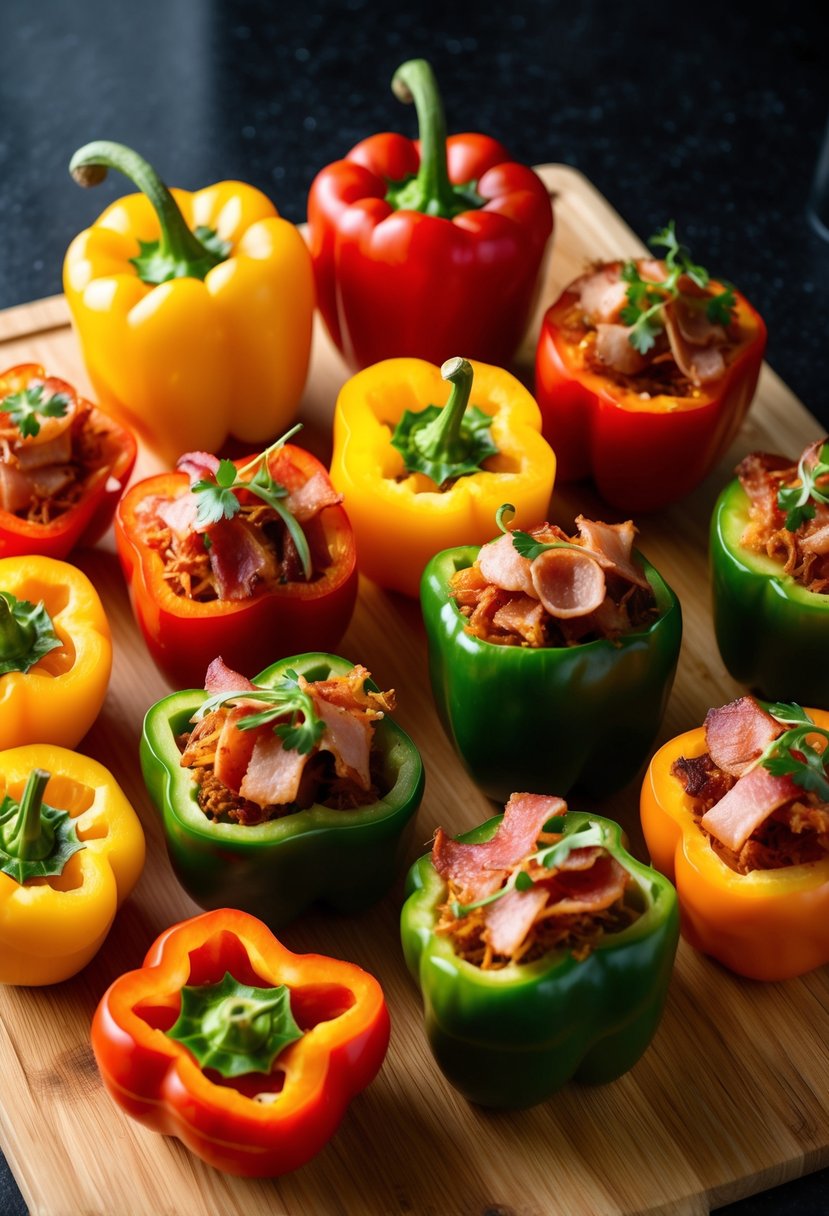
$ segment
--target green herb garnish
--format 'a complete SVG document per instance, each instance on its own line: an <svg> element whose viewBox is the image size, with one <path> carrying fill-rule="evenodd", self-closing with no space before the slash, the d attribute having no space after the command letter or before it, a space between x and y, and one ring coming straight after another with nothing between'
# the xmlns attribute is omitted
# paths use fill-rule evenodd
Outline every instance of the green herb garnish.
<svg viewBox="0 0 829 1216"><path fill-rule="evenodd" d="M664 327L662 308L667 301L680 295L679 280L685 275L701 289L707 288L710 282L709 271L691 260L690 251L678 241L675 230L675 223L672 219L667 227L653 235L648 242L652 247L665 247L664 259L668 272L666 278L659 282L643 279L635 262L629 259L621 270L621 279L627 283L627 304L621 311L620 318L625 325L630 327L629 342L642 355L648 354ZM731 322L736 304L736 297L733 287L726 285L723 291L706 301L706 314L711 323L726 326Z"/></svg>
<svg viewBox="0 0 829 1216"><path fill-rule="evenodd" d="M271 454L280 448L300 429L302 424L298 424L262 452L238 470L232 461L225 459L220 461L214 479L203 479L191 485L191 492L198 496L196 522L198 526L208 527L225 519L232 519L242 507L237 492L243 490L255 495L273 509L283 522L296 548L306 581L311 578L313 570L308 543L302 528L283 501L289 494L288 489L274 479L270 472L269 461ZM257 470L248 481L244 476L253 470Z"/></svg>
<svg viewBox="0 0 829 1216"><path fill-rule="evenodd" d="M810 468L805 465L805 453L798 463L797 474L802 484L798 487L781 488L778 492L777 505L780 510L787 512L785 526L787 530L794 532L805 522L815 517L816 511L815 503L829 504L829 485L823 490L818 488L817 483L820 478L829 477L829 441L822 443L816 462Z"/></svg>
<svg viewBox="0 0 829 1216"><path fill-rule="evenodd" d="M508 526L510 520L514 517L515 509L512 504L503 503L496 512L496 522L501 532L512 537L514 548L522 556L531 561L547 550L567 548L585 552L585 547L566 541L541 542L528 533L521 530L511 530Z"/></svg>
<svg viewBox="0 0 829 1216"><path fill-rule="evenodd" d="M12 422L18 429L23 438L36 437L41 429L40 419L65 417L71 399L67 393L55 393L45 397L45 386L41 383L7 395L0 403L0 412L8 414Z"/></svg>
<svg viewBox="0 0 829 1216"><path fill-rule="evenodd" d="M260 712L247 714L236 723L238 729L249 730L278 721L273 730L282 740L285 748L306 756L318 744L325 730L325 722L318 716L312 696L299 686L299 676L295 670L289 669L273 688L257 686L249 690L224 691L207 698L191 720L197 723L217 709L237 701L258 701L268 706ZM290 721L280 721L290 713Z"/></svg>
<svg viewBox="0 0 829 1216"><path fill-rule="evenodd" d="M818 735L829 741L829 731L816 725L805 710L795 703L775 703L769 706L769 712L779 721L790 728L768 744L754 766L761 765L774 775L779 776L790 775L793 782L809 792L815 793L821 801L829 801L829 774L827 770L827 751L821 752L805 740L811 735Z"/></svg>

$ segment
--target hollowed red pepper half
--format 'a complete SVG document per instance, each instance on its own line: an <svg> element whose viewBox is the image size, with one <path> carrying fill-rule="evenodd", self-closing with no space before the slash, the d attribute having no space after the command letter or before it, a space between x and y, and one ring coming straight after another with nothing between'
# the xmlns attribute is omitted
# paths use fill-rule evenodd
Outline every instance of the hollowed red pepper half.
<svg viewBox="0 0 829 1216"><path fill-rule="evenodd" d="M92 1046L107 1092L126 1113L150 1129L176 1137L211 1166L241 1176L275 1176L297 1169L323 1148L339 1126L349 1101L374 1079L386 1054L391 1023L378 981L354 964L317 955L296 955L283 947L260 920L238 910L221 909L186 920L163 933L151 948L141 968L118 977L102 998L92 1022Z"/></svg>
<svg viewBox="0 0 829 1216"><path fill-rule="evenodd" d="M414 141L396 133L381 133L361 141L342 159L321 170L312 185L307 208L319 306L332 339L349 362L362 368L390 357L415 356L438 365L460 352L468 358L504 366L515 353L527 325L545 250L554 225L547 188L531 168L512 162L506 148L487 135L466 133L447 138L441 101L431 67L422 59L402 64L391 83L397 98L416 105L421 139Z"/></svg>
<svg viewBox="0 0 829 1216"><path fill-rule="evenodd" d="M83 490L67 509L57 511L46 523L26 518L13 505L10 510L0 505L0 558L35 554L63 560L78 545L93 545L109 527L118 501L132 472L138 450L133 434L79 396L71 385L61 379L48 375L40 364L19 364L0 373L0 423L9 418L15 402L23 402L36 428L22 431L18 444L12 444L11 462L0 461L0 504L18 502L19 479L32 481L33 495L48 490L50 473L58 476L76 460L80 429L85 427L98 451L95 467L83 472ZM66 417L72 420L61 437L52 438L51 431ZM57 402L56 411L41 413L39 406L48 411ZM44 451L45 466L35 455Z"/></svg>
<svg viewBox="0 0 829 1216"><path fill-rule="evenodd" d="M187 472L176 471L148 478L133 486L120 504L115 521L115 538L135 615L153 659L175 688L201 687L206 667L219 654L230 667L249 676L276 659L304 651L332 650L345 632L356 600L358 579L353 532L344 508L338 504L325 506L317 518L329 562L314 578L260 585L243 598L215 599L202 602L175 593L166 577L162 554L147 542L142 516L147 502L156 498L173 500L187 492L191 482ZM304 449L286 443L268 457L269 467L276 479L310 483L313 478L333 491L325 467ZM239 471L252 463L241 459L234 462Z"/></svg>

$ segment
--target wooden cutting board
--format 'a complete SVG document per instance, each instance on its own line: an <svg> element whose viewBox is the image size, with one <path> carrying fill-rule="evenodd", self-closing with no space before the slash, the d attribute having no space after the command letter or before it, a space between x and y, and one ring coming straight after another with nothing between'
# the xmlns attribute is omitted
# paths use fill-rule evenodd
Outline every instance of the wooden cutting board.
<svg viewBox="0 0 829 1216"><path fill-rule="evenodd" d="M50 989L0 990L0 1141L31 1210L47 1215L204 1216L408 1214L419 1216L612 1216L636 1213L697 1214L829 1164L829 1118L825 1101L829 1062L829 970L781 985L742 981L681 944L663 1023L649 1051L631 1073L605 1088L571 1087L532 1111L495 1114L471 1107L448 1086L432 1061L422 1030L419 996L404 967L397 933L402 883L374 910L349 920L312 915L282 934L291 949L320 951L355 961L381 978L394 1022L390 1052L378 1080L353 1103L337 1136L315 1160L292 1176L272 1181L245 1181L217 1174L172 1140L143 1130L116 1109L102 1088L88 1043L89 1022L98 999L113 977L136 966L159 931L198 910L177 885L167 862L162 833L140 777L137 742L144 711L169 690L149 659L134 623L111 541L75 555L103 596L113 629L116 665L102 716L80 747L113 769L142 819L149 842L146 871L96 960L77 978ZM736 443L708 482L672 510L639 521L641 547L683 600L685 634L678 676L659 742L700 723L706 709L740 693L720 662L709 617L706 528L715 496L742 454L756 447L798 453L821 429L772 371L765 367L755 405ZM339 652L368 666L381 686L398 689L400 722L419 743L428 778L411 859L424 850L438 823L459 833L498 810L473 787L442 734L427 685L424 638L418 606L363 581L356 615ZM555 198L556 240L539 301L539 313L589 260L639 254L643 246L587 180L567 166L545 166L541 172ZM83 389L87 383L62 296L0 313L0 367L35 359ZM348 374L320 329L303 409L309 445L324 453L337 389ZM638 781L599 806L572 799L574 807L597 810L623 822L639 855ZM566 524L579 512L613 518L584 487L555 492L551 516ZM153 459L142 452L139 475L156 470ZM523 354L529 376L532 344Z"/></svg>

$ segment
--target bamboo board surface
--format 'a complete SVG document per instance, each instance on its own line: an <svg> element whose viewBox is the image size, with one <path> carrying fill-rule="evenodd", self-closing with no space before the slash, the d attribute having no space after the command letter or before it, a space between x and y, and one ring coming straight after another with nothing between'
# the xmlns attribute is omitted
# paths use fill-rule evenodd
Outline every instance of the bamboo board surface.
<svg viewBox="0 0 829 1216"><path fill-rule="evenodd" d="M651 1047L633 1071L608 1087L569 1086L548 1103L526 1112L490 1113L470 1106L451 1089L433 1063L422 1029L419 996L404 967L397 934L402 880L376 909L346 920L313 914L280 935L292 950L325 952L355 961L379 977L387 994L393 1025L390 1053L377 1081L354 1101L336 1137L316 1159L293 1175L271 1181L242 1181L211 1170L175 1141L144 1130L116 1109L102 1088L88 1043L88 1028L98 998L115 976L138 965L159 931L198 910L179 887L168 865L162 832L139 775L138 738L144 711L169 689L150 661L133 619L110 539L74 557L100 590L113 628L116 664L103 712L80 748L112 768L141 817L148 840L147 869L98 956L79 977L53 988L0 990L0 1141L30 1209L45 1216L201 1216L205 1213L299 1216L403 1216L614 1216L649 1212L693 1216L829 1164L829 1120L824 1097L829 1069L829 969L783 984L764 985L739 979L681 944L663 1023ZM639 545L683 600L685 632L678 676L658 743L700 723L708 706L725 703L740 691L725 673L715 645L708 604L707 524L716 494L742 454L757 447L794 454L819 433L818 425L773 372L764 368L756 401L742 432L718 469L689 499L656 517L640 519ZM339 652L368 666L381 686L398 689L398 719L422 749L428 780L410 860L423 851L438 823L457 834L499 810L474 788L441 731L428 690L424 636L417 605L362 580L357 612ZM584 177L563 165L540 170L556 199L556 242L539 301L539 313L589 259L637 255L643 246ZM88 386L62 296L0 313L0 367L35 359L82 389ZM320 328L302 412L309 429L299 439L324 454L337 389L348 374ZM637 781L600 806L571 798L571 805L620 819L641 856ZM616 518L582 486L556 489L550 517L568 524L579 511L609 520ZM156 471L157 462L142 452L137 476Z"/></svg>

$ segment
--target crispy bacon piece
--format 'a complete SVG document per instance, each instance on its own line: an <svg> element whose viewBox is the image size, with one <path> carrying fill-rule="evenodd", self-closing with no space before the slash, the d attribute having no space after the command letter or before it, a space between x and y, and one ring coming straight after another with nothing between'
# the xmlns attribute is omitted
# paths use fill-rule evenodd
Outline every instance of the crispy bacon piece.
<svg viewBox="0 0 829 1216"><path fill-rule="evenodd" d="M205 690L211 695L239 690L251 690L256 686L246 677L230 668L225 664L223 659L219 656L211 662L207 670L205 680Z"/></svg>
<svg viewBox="0 0 829 1216"><path fill-rule="evenodd" d="M741 777L717 804L703 815L701 822L704 829L730 849L738 852L756 829L778 808L799 797L804 791L787 776L775 776L761 766Z"/></svg>
<svg viewBox="0 0 829 1216"><path fill-rule="evenodd" d="M600 361L621 374L633 376L643 371L648 366L648 361L629 341L631 328L623 325L599 323L596 327L595 353Z"/></svg>
<svg viewBox="0 0 829 1216"><path fill-rule="evenodd" d="M219 458L210 453L199 451L184 453L176 462L176 469L187 474L192 485L201 480L211 477L215 477L219 467Z"/></svg>
<svg viewBox="0 0 829 1216"><path fill-rule="evenodd" d="M628 880L627 872L616 859L600 849L595 851L588 865L563 865L548 881L549 890L547 910L551 915L562 916L585 912L596 913L609 907L624 895Z"/></svg>
<svg viewBox="0 0 829 1216"><path fill-rule="evenodd" d="M724 706L709 710L704 723L707 750L715 766L736 777L741 777L763 752L768 744L780 735L784 728L750 696L744 696Z"/></svg>
<svg viewBox="0 0 829 1216"><path fill-rule="evenodd" d="M243 705L231 708L224 718L218 741L214 763L214 773L217 779L234 792L240 791L250 764L259 732L252 730L244 730L238 729L239 720L252 711Z"/></svg>
<svg viewBox="0 0 829 1216"><path fill-rule="evenodd" d="M696 801L706 810L718 802L733 785L736 779L715 766L709 754L705 754L692 758L680 757L672 766L671 773L681 781L688 796Z"/></svg>
<svg viewBox="0 0 829 1216"><path fill-rule="evenodd" d="M649 585L643 570L632 557L632 550L636 529L632 521L628 520L618 524L610 525L597 521L593 521L579 515L575 522L580 535L586 547L598 557L606 567L611 569L626 581L640 587L647 589Z"/></svg>
<svg viewBox="0 0 829 1216"><path fill-rule="evenodd" d="M679 315L686 310L679 296L665 304L662 309L665 328L674 360L684 375L695 384L709 383L721 378L725 370L725 361L721 350L718 346L693 344L686 335L683 321Z"/></svg>
<svg viewBox="0 0 829 1216"><path fill-rule="evenodd" d="M540 913L547 903L548 891L541 887L534 887L525 891L513 890L486 908L484 914L486 927L483 936L495 954L512 957L525 939Z"/></svg>
<svg viewBox="0 0 829 1216"><path fill-rule="evenodd" d="M355 782L363 791L369 789L371 784L369 764L372 730L372 719L375 715L356 714L338 705L333 704L314 694L315 707L326 727L318 747L333 754L337 775ZM313 684L308 690L313 691Z"/></svg>
<svg viewBox="0 0 829 1216"><path fill-rule="evenodd" d="M340 504L343 500L343 496L337 493L326 475L319 471L313 474L309 479L290 492L286 501L286 507L299 523L304 523L315 517L320 511L327 507Z"/></svg>
<svg viewBox="0 0 829 1216"><path fill-rule="evenodd" d="M481 547L477 563L482 577L488 583L507 591L519 592L534 598L538 598L534 585L530 560L516 551L511 534L504 534L496 540Z"/></svg>
<svg viewBox="0 0 829 1216"><path fill-rule="evenodd" d="M290 804L296 800L302 775L310 756L284 747L282 739L271 729L265 729L257 736L247 768L238 791L242 797L261 806ZM237 730L237 734L244 736L247 732Z"/></svg>
<svg viewBox="0 0 829 1216"><path fill-rule="evenodd" d="M231 519L223 519L209 528L211 543L208 556L218 598L222 600L239 600L249 598L258 583L274 578L277 564L273 549L258 538L250 528L238 516Z"/></svg>
<svg viewBox="0 0 829 1216"><path fill-rule="evenodd" d="M544 645L544 606L537 600L522 594L515 598L511 599L494 613L492 620L494 626L508 634L517 634L531 646L539 647Z"/></svg>
<svg viewBox="0 0 829 1216"><path fill-rule="evenodd" d="M586 318L594 324L615 322L626 302L627 284L621 279L618 266L612 265L603 266L580 278L573 283L571 289L579 295L580 307Z"/></svg>

